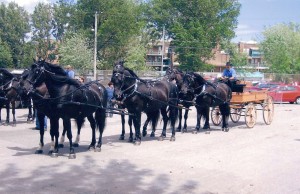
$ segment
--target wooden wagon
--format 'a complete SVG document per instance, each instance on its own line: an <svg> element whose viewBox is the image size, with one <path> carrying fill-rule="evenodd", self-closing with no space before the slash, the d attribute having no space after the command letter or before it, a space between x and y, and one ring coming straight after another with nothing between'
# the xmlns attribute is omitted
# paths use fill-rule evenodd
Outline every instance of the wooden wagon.
<svg viewBox="0 0 300 194"><path fill-rule="evenodd" d="M267 91L244 91L242 88L241 92L233 92L232 98L230 102L231 111L230 113L230 117L233 122L236 123L240 120L241 116L244 116L245 121L247 128L252 128L256 124L257 114L257 110L262 110L264 123L268 125L272 123L274 112L274 106L272 97L268 95ZM214 125L218 125L222 122L220 110L216 107L214 107L211 112L212 121ZM244 83L242 87L245 87Z"/></svg>

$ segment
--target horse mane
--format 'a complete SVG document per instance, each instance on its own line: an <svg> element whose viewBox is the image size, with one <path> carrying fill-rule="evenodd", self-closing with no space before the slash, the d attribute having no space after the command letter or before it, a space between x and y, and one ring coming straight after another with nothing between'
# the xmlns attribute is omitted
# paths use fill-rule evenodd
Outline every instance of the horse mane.
<svg viewBox="0 0 300 194"><path fill-rule="evenodd" d="M199 82L205 84L203 83L207 83L207 82L201 75L196 73L192 73L196 80Z"/></svg>
<svg viewBox="0 0 300 194"><path fill-rule="evenodd" d="M64 76L67 76L67 73L66 72L61 66L53 64L46 62L41 63L44 64L45 68L53 73Z"/></svg>
<svg viewBox="0 0 300 194"><path fill-rule="evenodd" d="M43 61L42 63L46 70L51 72L55 74L56 75L52 75L50 74L52 78L56 81L60 83L65 83L71 85L73 85L77 87L80 87L80 82L74 79L68 77L66 71L60 66Z"/></svg>
<svg viewBox="0 0 300 194"><path fill-rule="evenodd" d="M134 71L128 68L124 67L124 69L128 71L133 77L139 79L137 80L141 80L136 74Z"/></svg>

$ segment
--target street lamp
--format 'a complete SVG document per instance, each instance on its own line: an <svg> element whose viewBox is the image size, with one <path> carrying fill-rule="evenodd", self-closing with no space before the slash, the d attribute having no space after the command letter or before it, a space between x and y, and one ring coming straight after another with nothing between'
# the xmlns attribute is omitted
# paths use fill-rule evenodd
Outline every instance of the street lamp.
<svg viewBox="0 0 300 194"><path fill-rule="evenodd" d="M97 23L98 12L96 10L95 17L95 27L94 32L95 36L94 45L94 80L98 79L97 78L97 25L98 21Z"/></svg>

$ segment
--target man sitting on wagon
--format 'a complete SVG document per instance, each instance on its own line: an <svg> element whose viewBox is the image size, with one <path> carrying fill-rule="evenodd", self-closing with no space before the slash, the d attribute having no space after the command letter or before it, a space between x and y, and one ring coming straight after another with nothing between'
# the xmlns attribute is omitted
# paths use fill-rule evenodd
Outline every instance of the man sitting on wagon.
<svg viewBox="0 0 300 194"><path fill-rule="evenodd" d="M225 81L230 86L228 87L233 88L233 86L236 82L236 73L235 69L232 68L232 64L229 62L227 62L226 65L226 67L223 72L221 79ZM226 80L227 78L228 80L228 81Z"/></svg>

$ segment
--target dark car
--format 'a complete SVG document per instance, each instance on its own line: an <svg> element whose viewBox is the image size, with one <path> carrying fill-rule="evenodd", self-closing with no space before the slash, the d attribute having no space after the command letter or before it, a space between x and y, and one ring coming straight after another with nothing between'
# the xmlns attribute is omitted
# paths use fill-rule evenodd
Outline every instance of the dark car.
<svg viewBox="0 0 300 194"><path fill-rule="evenodd" d="M299 86L287 85L282 85L284 86L279 86L276 88L268 91L268 94L272 97L275 102L288 102L292 104L296 102L298 104L300 104L300 88Z"/></svg>

